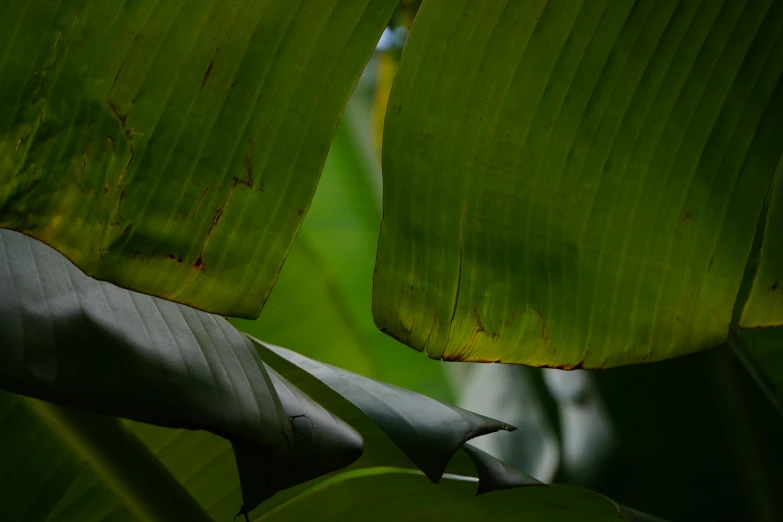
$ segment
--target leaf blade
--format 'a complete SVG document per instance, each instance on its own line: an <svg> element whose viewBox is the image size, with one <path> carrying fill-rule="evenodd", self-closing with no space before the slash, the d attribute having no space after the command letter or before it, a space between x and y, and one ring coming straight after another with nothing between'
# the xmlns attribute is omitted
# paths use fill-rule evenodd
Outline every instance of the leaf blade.
<svg viewBox="0 0 783 522"><path fill-rule="evenodd" d="M16 21L0 41L5 56L0 64L0 103L4 110L0 123L0 226L19 230L53 245L87 273L126 287L227 315L257 317L269 293L309 205L339 117L358 78L398 0L352 2L329 0L316 5L247 0L183 2L146 1L123 4L69 0L58 4L37 0L28 9L27 2L5 2L0 17Z"/></svg>
<svg viewBox="0 0 783 522"><path fill-rule="evenodd" d="M250 342L221 318L149 296L138 294L89 278L51 248L15 232L0 229L0 320L18 327L2 328L0 383L3 389L76 407L171 427L203 428L263 450L283 450L287 447L279 399Z"/></svg>
<svg viewBox="0 0 783 522"><path fill-rule="evenodd" d="M779 6L762 0L738 4L667 2L658 7L620 0L606 4L563 2L512 4L463 1L463 12L433 0L424 2L410 36L390 98L384 142L384 215L376 269L373 310L377 325L392 336L434 358L594 368L657 360L718 345L724 341L765 193L780 154L782 99L780 63L773 63L782 46Z"/></svg>

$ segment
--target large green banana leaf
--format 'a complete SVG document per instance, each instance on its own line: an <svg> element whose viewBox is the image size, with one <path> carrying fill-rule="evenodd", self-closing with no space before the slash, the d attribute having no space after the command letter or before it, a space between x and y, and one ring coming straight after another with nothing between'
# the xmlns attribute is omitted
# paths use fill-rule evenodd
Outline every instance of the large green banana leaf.
<svg viewBox="0 0 783 522"><path fill-rule="evenodd" d="M53 245L87 273L136 290L223 314L256 317L270 291L308 207L339 118L353 88L398 0L330 0L281 2L274 0L147 0L130 2L74 0L7 0L0 8L0 226L16 229Z"/></svg>
<svg viewBox="0 0 783 522"><path fill-rule="evenodd" d="M743 321L750 325L783 323L777 280L780 267L780 190L777 186L765 221L761 211L783 148L783 3L771 0L611 0L604 2L561 0L425 0L413 25L390 96L383 144L384 212L374 285L373 313L379 328L435 359L595 368L662 359L718 345L726 340L738 292L757 226L767 227L755 293L764 292L763 317L749 307Z"/></svg>

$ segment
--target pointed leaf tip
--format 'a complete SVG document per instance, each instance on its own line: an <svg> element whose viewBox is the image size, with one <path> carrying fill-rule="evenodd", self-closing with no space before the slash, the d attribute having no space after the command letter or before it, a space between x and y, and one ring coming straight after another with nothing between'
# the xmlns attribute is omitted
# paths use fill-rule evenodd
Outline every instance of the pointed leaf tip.
<svg viewBox="0 0 783 522"><path fill-rule="evenodd" d="M529 486L545 486L545 484L483 451L469 444L465 444L462 448L468 455L476 468L479 478L476 494L479 495L498 490Z"/></svg>
<svg viewBox="0 0 783 522"><path fill-rule="evenodd" d="M511 431L517 429L503 422L448 405L411 391L364 377L308 358L289 350L256 341L260 346L311 375L339 394L359 409L382 429L386 434L431 481L436 482L440 480L451 457L467 441L475 437L503 430Z"/></svg>

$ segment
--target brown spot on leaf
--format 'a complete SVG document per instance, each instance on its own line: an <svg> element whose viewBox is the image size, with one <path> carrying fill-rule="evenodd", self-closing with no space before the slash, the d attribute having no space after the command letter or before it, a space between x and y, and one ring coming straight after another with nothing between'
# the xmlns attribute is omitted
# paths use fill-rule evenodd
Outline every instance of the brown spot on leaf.
<svg viewBox="0 0 783 522"><path fill-rule="evenodd" d="M476 308L474 308L473 311L477 323L476 330L477 333L481 333L485 331L485 329L478 312Z"/></svg>
<svg viewBox="0 0 783 522"><path fill-rule="evenodd" d="M235 183L231 187L221 207L217 210L216 214L204 240L198 257L203 258L204 251L214 230L218 225L223 212L237 184L235 179Z"/></svg>
<svg viewBox="0 0 783 522"><path fill-rule="evenodd" d="M514 310L511 310L511 317L507 320L505 324L505 328L510 328L514 319L515 319L515 315L516 315Z"/></svg>
<svg viewBox="0 0 783 522"><path fill-rule="evenodd" d="M129 226L126 226L122 233L122 235L127 235L129 232L131 228L131 225L127 225Z"/></svg>
<svg viewBox="0 0 783 522"><path fill-rule="evenodd" d="M129 169L134 159L135 154L135 150L133 145L129 145L130 153L130 157L125 167L121 173L120 174L119 179L121 180L125 175Z"/></svg>
<svg viewBox="0 0 783 522"><path fill-rule="evenodd" d="M111 111L120 122L122 127L125 128L127 119L127 114L120 113L117 103L111 100L107 99L106 102Z"/></svg>
<svg viewBox="0 0 783 522"><path fill-rule="evenodd" d="M779 283L779 282L780 281L776 280L771 287L771 291L774 292L777 290Z"/></svg>
<svg viewBox="0 0 783 522"><path fill-rule="evenodd" d="M210 76L214 63L214 59L212 59L209 64L207 69L203 77L199 90L203 89L204 86Z"/></svg>
<svg viewBox="0 0 783 522"><path fill-rule="evenodd" d="M184 257L180 256L177 259L178 264L183 262L183 258Z"/></svg>
<svg viewBox="0 0 783 522"><path fill-rule="evenodd" d="M201 256L199 256L196 260L193 267L198 268L203 266L203 261Z"/></svg>
<svg viewBox="0 0 783 522"><path fill-rule="evenodd" d="M297 215L302 216L304 212L303 209L299 208L297 211Z"/></svg>
<svg viewBox="0 0 783 522"><path fill-rule="evenodd" d="M118 79L124 66L124 62L120 67L114 78L111 88L113 88L117 82Z"/></svg>
<svg viewBox="0 0 783 522"><path fill-rule="evenodd" d="M234 177L234 186L239 185L237 184L245 185L252 188L253 184L253 177L252 158L246 154L243 159L243 167L245 171L245 176L241 179Z"/></svg>
<svg viewBox="0 0 783 522"><path fill-rule="evenodd" d="M169 259L174 260L176 259L176 256L173 254L169 254L168 257Z"/></svg>

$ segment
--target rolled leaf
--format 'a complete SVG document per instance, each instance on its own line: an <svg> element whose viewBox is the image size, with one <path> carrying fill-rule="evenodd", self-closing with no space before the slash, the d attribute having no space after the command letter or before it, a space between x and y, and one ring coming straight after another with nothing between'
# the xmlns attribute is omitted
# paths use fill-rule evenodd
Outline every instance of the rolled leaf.
<svg viewBox="0 0 783 522"><path fill-rule="evenodd" d="M169 427L205 429L261 450L287 453L291 436L279 398L250 341L220 317L91 279L49 246L13 231L0 230L0 367L0 389L75 407Z"/></svg>
<svg viewBox="0 0 783 522"><path fill-rule="evenodd" d="M452 406L447 405L425 396L391 385L363 377L308 358L286 349L257 342L261 349L272 353L310 375L351 403L375 423L430 480L437 482L443 474L450 459L463 444L472 438L501 430L514 431L514 426ZM279 359L262 354L262 358L273 367ZM302 386L307 382L297 378L294 382Z"/></svg>

